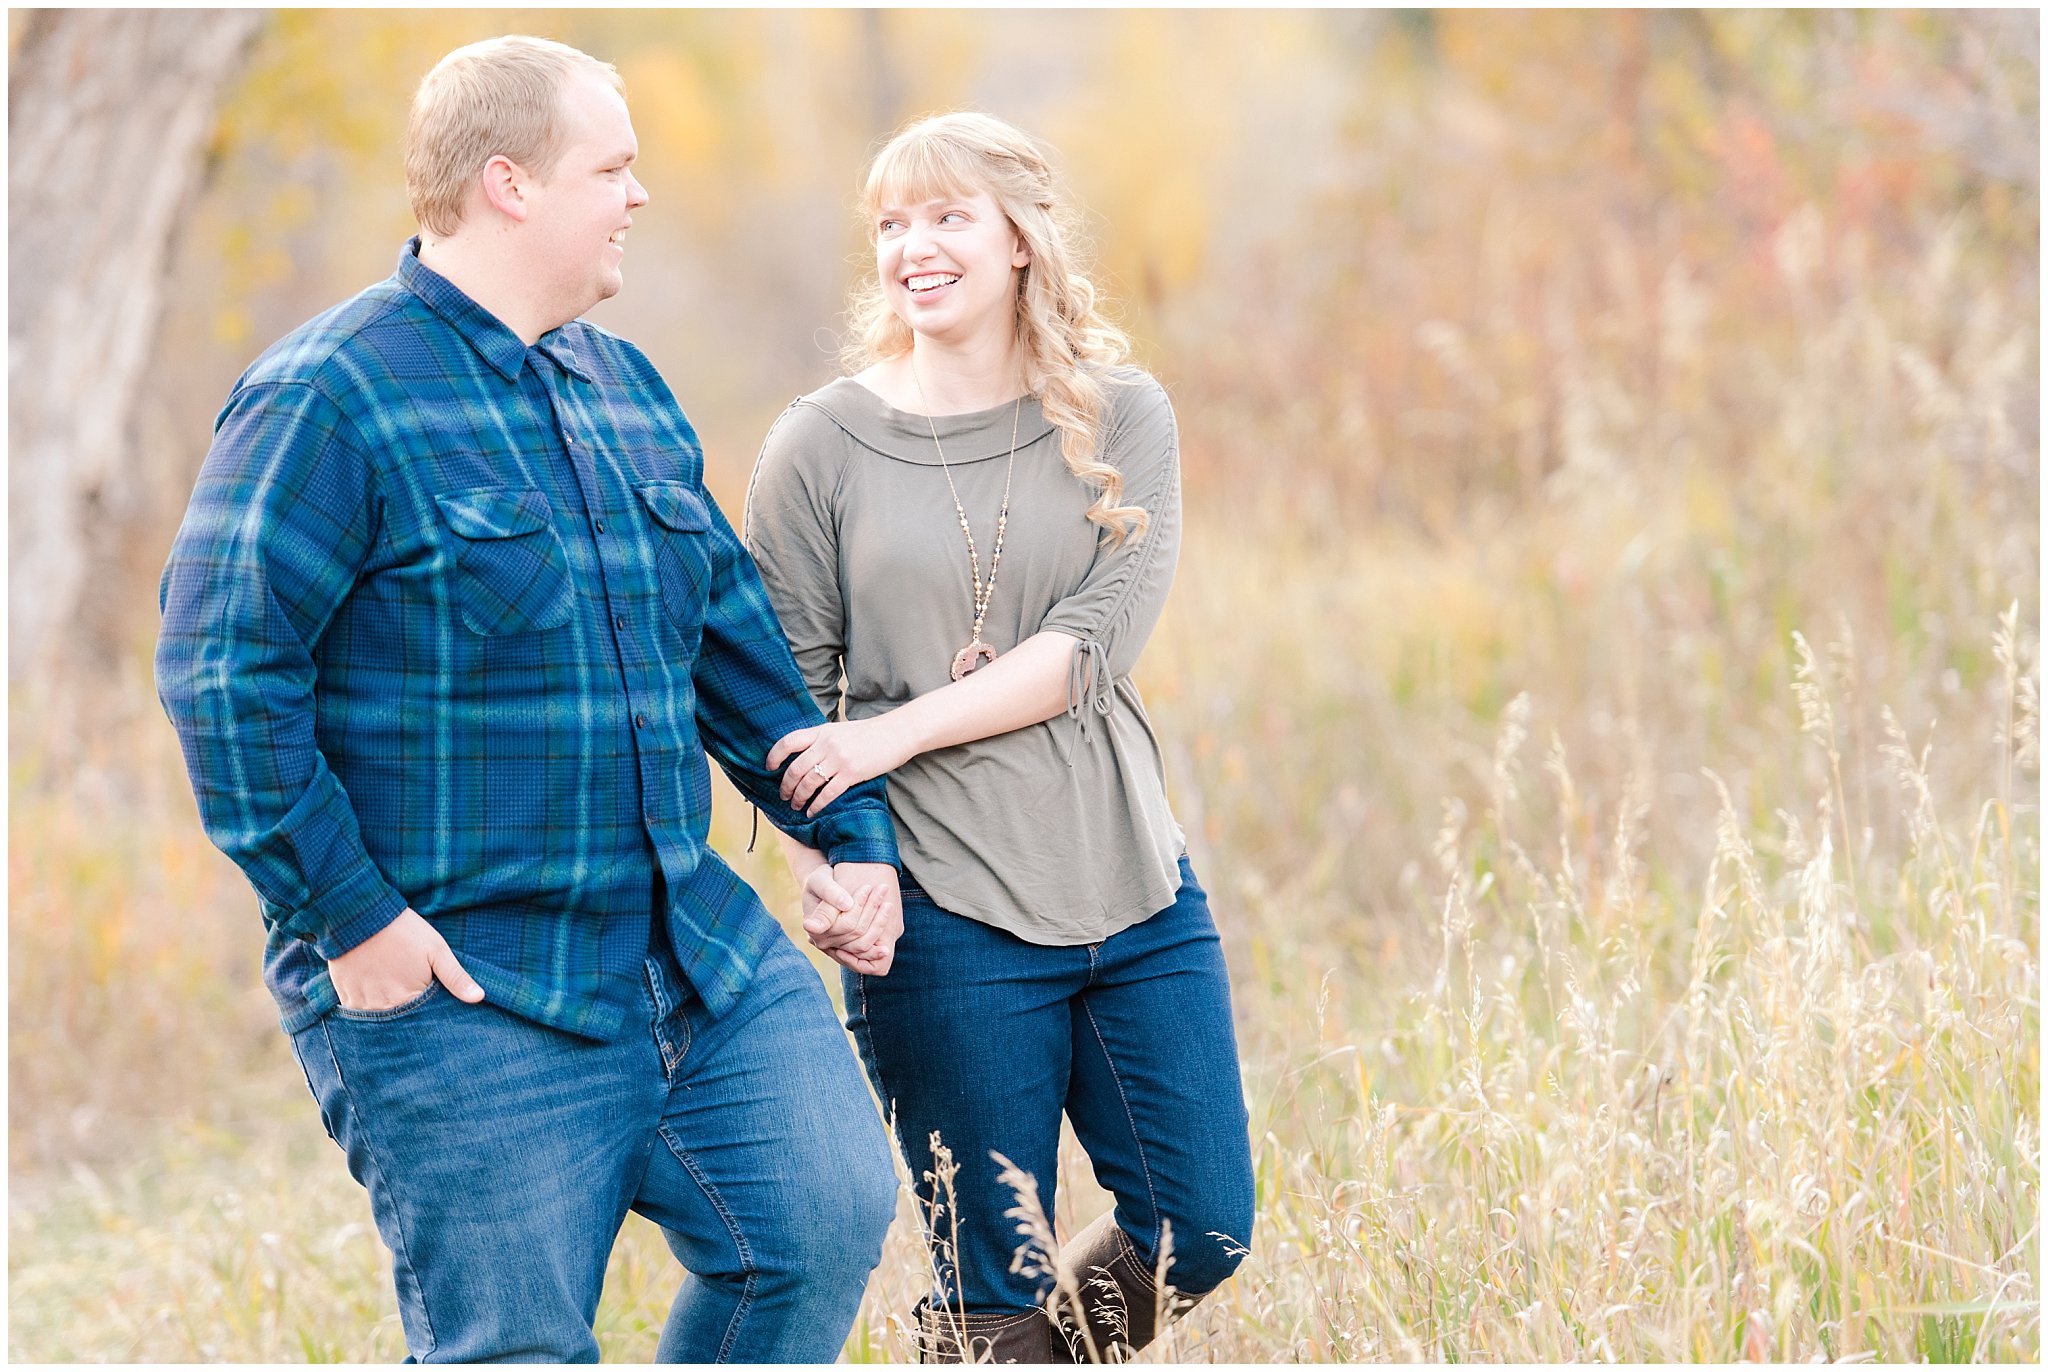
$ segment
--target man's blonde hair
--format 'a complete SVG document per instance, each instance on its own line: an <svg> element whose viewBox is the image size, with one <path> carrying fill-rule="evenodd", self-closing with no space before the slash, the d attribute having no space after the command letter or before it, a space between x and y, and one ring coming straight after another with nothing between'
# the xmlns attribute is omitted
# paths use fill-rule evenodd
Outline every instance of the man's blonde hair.
<svg viewBox="0 0 2048 1372"><path fill-rule="evenodd" d="M550 175L565 146L561 91L573 76L587 73L605 81L623 96L624 86L614 66L554 40L509 34L450 51L422 80L412 104L404 141L404 164L408 196L417 221L430 233L447 236L459 229L469 192L487 161L500 154L541 179Z"/></svg>

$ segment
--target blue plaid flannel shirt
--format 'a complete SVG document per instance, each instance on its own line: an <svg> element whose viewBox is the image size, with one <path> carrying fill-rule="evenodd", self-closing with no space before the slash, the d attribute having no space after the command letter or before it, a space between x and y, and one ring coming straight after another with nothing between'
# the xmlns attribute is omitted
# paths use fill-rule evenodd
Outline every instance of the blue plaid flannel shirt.
<svg viewBox="0 0 2048 1372"><path fill-rule="evenodd" d="M755 894L707 846L711 800L706 750L774 824L836 861L895 862L897 847L880 780L859 785L812 820L784 805L764 757L786 731L821 722L749 556L704 488L701 449L674 396L639 349L581 320L547 333L532 347L418 259L413 239L391 278L312 320L263 353L229 396L162 580L157 687L181 741L207 833L250 877L268 930L264 975L291 1033L335 1006L325 963L382 929L408 905L434 923L493 1002L543 1024L597 1039L620 1032L658 912L682 969L713 1014L733 1004L778 928ZM667 908L653 909L659 874Z"/></svg>

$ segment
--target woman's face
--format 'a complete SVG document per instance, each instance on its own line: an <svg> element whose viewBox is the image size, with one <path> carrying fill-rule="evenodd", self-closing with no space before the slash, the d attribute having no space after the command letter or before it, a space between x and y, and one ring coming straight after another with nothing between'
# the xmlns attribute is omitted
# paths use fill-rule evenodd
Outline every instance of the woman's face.
<svg viewBox="0 0 2048 1372"><path fill-rule="evenodd" d="M1031 253L990 194L979 190L971 195L939 198L916 205L885 203L875 216L877 264L886 299L896 314L919 335L954 345L1013 331L1018 272L1031 261Z"/></svg>

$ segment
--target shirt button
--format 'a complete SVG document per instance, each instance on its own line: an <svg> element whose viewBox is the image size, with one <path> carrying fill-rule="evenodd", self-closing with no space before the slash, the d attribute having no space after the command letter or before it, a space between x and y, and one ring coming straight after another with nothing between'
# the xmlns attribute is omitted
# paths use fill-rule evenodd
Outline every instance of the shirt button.
<svg viewBox="0 0 2048 1372"><path fill-rule="evenodd" d="M601 520L597 520L594 525L596 532L600 534L605 533L605 523Z"/></svg>
<svg viewBox="0 0 2048 1372"><path fill-rule="evenodd" d="M568 446L574 446L575 442L573 435L564 434L564 443Z"/></svg>
<svg viewBox="0 0 2048 1372"><path fill-rule="evenodd" d="M644 729L648 726L648 721L645 713L640 713L635 715L634 721L637 728Z"/></svg>
<svg viewBox="0 0 2048 1372"><path fill-rule="evenodd" d="M623 632L626 626L623 616L615 616L613 621L615 629Z"/></svg>

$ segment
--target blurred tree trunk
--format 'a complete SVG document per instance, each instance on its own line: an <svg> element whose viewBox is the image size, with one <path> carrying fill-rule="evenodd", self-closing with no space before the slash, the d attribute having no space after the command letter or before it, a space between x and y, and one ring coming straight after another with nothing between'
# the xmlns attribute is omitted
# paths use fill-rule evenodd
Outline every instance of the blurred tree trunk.
<svg viewBox="0 0 2048 1372"><path fill-rule="evenodd" d="M136 397L163 308L165 278L175 229L202 177L218 99L261 24L261 12L205 10L38 10L16 22L9 80L10 683L40 710L77 696L106 665L77 629L92 592L95 548L105 548L105 509L125 473L153 456L135 451L133 424ZM67 722L45 717L42 725L68 734Z"/></svg>

